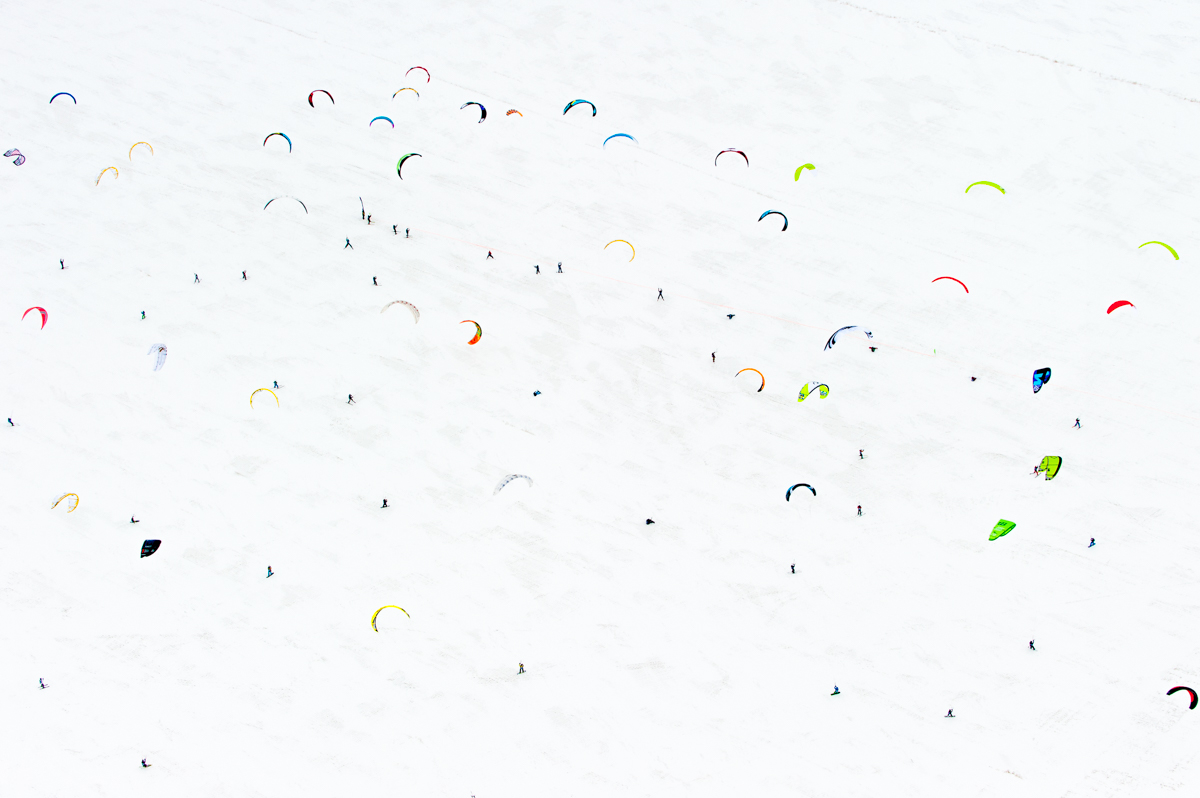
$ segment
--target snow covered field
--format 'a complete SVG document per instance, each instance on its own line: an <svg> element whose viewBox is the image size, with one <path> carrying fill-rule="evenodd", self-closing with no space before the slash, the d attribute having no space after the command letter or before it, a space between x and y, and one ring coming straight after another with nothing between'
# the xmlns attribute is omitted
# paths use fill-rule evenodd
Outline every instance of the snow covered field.
<svg viewBox="0 0 1200 798"><path fill-rule="evenodd" d="M1144 796L1188 794L1200 787L1200 717L1171 686L1200 687L1197 350L1200 5L1178 1L1117 5L805 0L763 3L275 3L37 3L11 9L0 37L0 149L20 148L25 164L0 163L3 288L0 331L0 469L0 780L12 796ZM825 351L830 333L849 324L871 329L872 341L847 336ZM1031 474L1045 454L1064 458L1053 482ZM830 385L829 398L795 398L814 379ZM1050 366L1052 381L1034 396L1031 373ZM998 518L1017 522L1009 536L987 540ZM146 350L158 342L170 351L161 371Z"/></svg>

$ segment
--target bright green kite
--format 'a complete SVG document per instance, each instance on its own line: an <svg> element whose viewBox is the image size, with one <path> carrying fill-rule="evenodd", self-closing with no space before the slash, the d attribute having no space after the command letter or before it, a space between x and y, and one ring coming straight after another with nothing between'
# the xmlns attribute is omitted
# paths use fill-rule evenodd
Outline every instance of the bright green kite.
<svg viewBox="0 0 1200 798"><path fill-rule="evenodd" d="M1174 257L1177 261L1179 257L1175 249L1163 242L1159 241L1149 241L1139 245L1139 249L1149 244L1158 244L1168 250Z"/></svg>
<svg viewBox="0 0 1200 798"><path fill-rule="evenodd" d="M989 541L993 541L1008 534L1015 528L1015 523L1007 520L1001 519L996 524L989 537Z"/></svg>
<svg viewBox="0 0 1200 798"><path fill-rule="evenodd" d="M1048 481L1054 478L1058 473L1061 467L1062 462L1062 458L1058 456L1045 456L1042 460L1038 469L1045 474L1045 479Z"/></svg>
<svg viewBox="0 0 1200 798"><path fill-rule="evenodd" d="M977 185L985 185L993 187L999 190L1002 194L1006 194L1006 190L996 183L989 181L978 181L969 185L964 193L969 192L971 188Z"/></svg>
<svg viewBox="0 0 1200 798"><path fill-rule="evenodd" d="M799 167L796 171L794 177L794 181L798 181L801 174L804 169L815 170L815 166L811 163L806 163Z"/></svg>

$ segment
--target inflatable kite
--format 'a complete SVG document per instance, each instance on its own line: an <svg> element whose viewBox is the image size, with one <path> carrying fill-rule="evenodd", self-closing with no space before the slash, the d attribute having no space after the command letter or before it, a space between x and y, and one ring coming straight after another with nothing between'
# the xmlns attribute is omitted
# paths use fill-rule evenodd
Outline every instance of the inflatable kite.
<svg viewBox="0 0 1200 798"><path fill-rule="evenodd" d="M409 73L414 70L419 69L426 72L427 76L427 83L430 83L431 76L428 69L422 66L414 66L406 71L405 76Z"/></svg>
<svg viewBox="0 0 1200 798"><path fill-rule="evenodd" d="M1149 241L1139 245L1138 249L1150 244L1157 244L1165 248L1173 255L1174 259L1178 260L1179 257L1175 249L1161 241Z"/></svg>
<svg viewBox="0 0 1200 798"><path fill-rule="evenodd" d="M41 315L41 327L38 329L44 329L48 319L48 313L44 308L35 306L27 309L22 316L22 321L28 313L35 310L39 311Z"/></svg>
<svg viewBox="0 0 1200 798"><path fill-rule="evenodd" d="M394 129L395 126L393 120L386 116L377 116L370 121L369 126L373 126L373 122L381 120L388 121L392 128Z"/></svg>
<svg viewBox="0 0 1200 798"><path fill-rule="evenodd" d="M1039 392L1043 386L1049 382L1051 374L1051 369L1047 367L1034 370L1032 379L1033 391L1035 394Z"/></svg>
<svg viewBox="0 0 1200 798"><path fill-rule="evenodd" d="M804 169L815 170L815 166L810 163L806 163L796 169L794 176L794 181L798 181L801 174Z"/></svg>
<svg viewBox="0 0 1200 798"><path fill-rule="evenodd" d="M401 180L403 179L401 170L403 165L408 158L413 157L424 157L420 154L415 152L406 154L399 159L396 166L397 173Z"/></svg>
<svg viewBox="0 0 1200 798"><path fill-rule="evenodd" d="M1181 691L1186 691L1190 697L1189 709L1194 710L1197 708L1198 700L1197 692L1191 688L1184 686L1176 686L1167 691L1168 696L1172 695L1176 692Z"/></svg>
<svg viewBox="0 0 1200 798"><path fill-rule="evenodd" d="M372 628L377 632L379 631L376 625L376 619L382 610L388 608L394 608L399 610L411 619L411 617L404 608L400 607L397 605L386 605L376 610L371 619Z"/></svg>
<svg viewBox="0 0 1200 798"><path fill-rule="evenodd" d="M265 147L269 139L274 136L279 136L283 138L287 141L289 148L289 153L293 152L292 151L292 142L289 136L281 132L273 132L264 138L263 146Z"/></svg>
<svg viewBox="0 0 1200 798"><path fill-rule="evenodd" d="M308 214L307 208L305 204L297 198L286 196L279 197L273 198L267 202L264 206L264 210L273 202L278 199L289 198L293 199L299 203L305 211L306 214Z"/></svg>
<svg viewBox="0 0 1200 798"><path fill-rule="evenodd" d="M406 90L411 91L419 97L420 96L418 91L410 87L405 87L396 91L393 95L393 99L401 92Z"/></svg>
<svg viewBox="0 0 1200 798"><path fill-rule="evenodd" d="M1006 190L996 183L989 181L977 181L977 182L970 184L967 188L964 193L969 192L972 187L979 185L984 185L992 187L998 190L1004 195Z"/></svg>
<svg viewBox="0 0 1200 798"><path fill-rule="evenodd" d="M149 557L150 556L157 551L161 544L161 540L155 539L148 539L143 542L140 553L141 558Z"/></svg>
<svg viewBox="0 0 1200 798"><path fill-rule="evenodd" d="M393 305L399 304L407 306L411 312L414 318L414 323L419 323L420 313L416 307L407 301L399 300L391 301L381 309L381 314Z"/></svg>
<svg viewBox="0 0 1200 798"><path fill-rule="evenodd" d="M516 479L523 479L527 480L529 486L532 487L533 483L532 479L526 475L516 474L509 474L498 483L494 490L493 495L498 494L507 484Z"/></svg>
<svg viewBox="0 0 1200 798"><path fill-rule="evenodd" d="M774 214L780 215L783 219L783 224L782 231L786 231L788 227L788 221L786 215L779 211L775 210L767 210L760 216L758 221L762 221L766 216Z"/></svg>
<svg viewBox="0 0 1200 798"><path fill-rule="evenodd" d="M969 290L966 285L962 281L957 278L952 277L948 276L943 276L934 279L930 282L936 282L940 280L951 280L959 284L963 288L965 292L969 293Z"/></svg>
<svg viewBox="0 0 1200 798"><path fill-rule="evenodd" d="M163 344L153 344L147 354L152 354L157 353L156 363L154 367L154 371L157 371L161 369L165 363L168 351L166 346Z"/></svg>
<svg viewBox="0 0 1200 798"><path fill-rule="evenodd" d="M139 145L143 145L147 146L150 150L153 156L154 152L152 145L148 142L144 141L139 141L134 144L130 147L129 154L129 160L132 161L132 152L135 147ZM290 140L289 145L290 147Z"/></svg>
<svg viewBox="0 0 1200 798"><path fill-rule="evenodd" d="M523 118L523 114L519 110L515 109L510 109L506 112L506 116L509 116L513 114L517 114Z"/></svg>
<svg viewBox="0 0 1200 798"><path fill-rule="evenodd" d="M563 115L564 115L573 107L580 104L587 104L591 106L593 110L593 118L598 113L595 105L589 101L582 99L576 99L567 104L568 105L564 108Z"/></svg>
<svg viewBox="0 0 1200 798"><path fill-rule="evenodd" d="M806 383L799 392L798 402L803 402L813 391L817 391L821 400L827 397L830 389L826 384L813 382L810 390L810 383Z"/></svg>
<svg viewBox="0 0 1200 798"><path fill-rule="evenodd" d="M719 152L714 159L714 165L717 165L717 162L721 154L730 153L734 153L742 155L745 160L747 166L749 166L748 157L743 151L732 148L728 148Z"/></svg>
<svg viewBox="0 0 1200 798"><path fill-rule="evenodd" d="M68 503L68 513L73 512L79 505L80 500L78 495L74 493L67 493L59 497L52 506L52 509L57 508L58 504L65 499L71 498L73 501Z"/></svg>
<svg viewBox="0 0 1200 798"><path fill-rule="evenodd" d="M250 403L253 410L253 400L255 395L260 392L264 391L272 395L275 399L278 407L280 406L278 396L270 389L263 388L261 389L257 389L251 394L250 399Z"/></svg>
<svg viewBox="0 0 1200 798"><path fill-rule="evenodd" d="M624 243L631 248L631 258L629 259L630 263L636 256L636 251L631 243L625 240L614 240L607 243L604 248L605 249L613 243Z"/></svg>
<svg viewBox="0 0 1200 798"><path fill-rule="evenodd" d="M1058 473L1061 467L1062 459L1060 456L1047 456L1042 458L1041 462L1038 470L1045 474L1045 480L1052 480Z"/></svg>
<svg viewBox="0 0 1200 798"><path fill-rule="evenodd" d="M104 169L98 176L96 180L96 185L98 185L101 179L106 172L110 170L114 171L115 178L119 178L119 170L115 166L111 166Z"/></svg>
<svg viewBox="0 0 1200 798"><path fill-rule="evenodd" d="M994 527L989 537L989 541L993 541L1008 534L1015 528L1015 523L1001 518Z"/></svg>
<svg viewBox="0 0 1200 798"><path fill-rule="evenodd" d="M314 95L317 93L322 93L326 95L330 100L332 104L335 104L334 98L332 96L328 91L324 90L314 90L308 97L308 101L311 107L315 107L313 100Z"/></svg>
<svg viewBox="0 0 1200 798"><path fill-rule="evenodd" d="M802 487L809 489L814 497L816 496L816 492L814 488L807 483L797 483L787 489L785 496L785 501L790 501L790 496L795 488Z"/></svg>
<svg viewBox="0 0 1200 798"><path fill-rule="evenodd" d="M487 117L487 112L485 107L480 103L476 101L470 101L463 104L460 108L460 111L471 105L477 105L480 109L481 115L477 123L482 123Z"/></svg>
<svg viewBox="0 0 1200 798"><path fill-rule="evenodd" d="M867 339L872 339L873 335L871 331L863 329L856 325L851 325L840 328L832 334L825 345L824 350L831 349L837 342L838 336L844 332L850 330L861 330L865 335Z"/></svg>
<svg viewBox="0 0 1200 798"><path fill-rule="evenodd" d="M1135 307L1132 302L1125 300L1119 300L1110 305L1107 311L1107 314L1111 314L1115 310L1121 307L1126 306Z"/></svg>
<svg viewBox="0 0 1200 798"><path fill-rule="evenodd" d="M735 377L746 371L752 371L756 373L760 376L761 382L760 388L756 391L761 393L765 386L765 378L759 370L752 368L745 368L736 373Z"/></svg>
<svg viewBox="0 0 1200 798"><path fill-rule="evenodd" d="M606 146L606 145L611 139L621 137L627 138L631 140L635 143L639 143L634 137L628 134L624 133L618 133L610 136L603 141L602 147Z"/></svg>
<svg viewBox="0 0 1200 798"><path fill-rule="evenodd" d="M77 101L72 94L65 92L58 92L50 98L51 105L55 99L60 96L66 96L72 99L73 103L77 104Z"/></svg>
<svg viewBox="0 0 1200 798"><path fill-rule="evenodd" d="M473 338L468 341L468 345L474 345L482 338L482 328L478 323L472 320L465 320L459 323L471 323L475 325L476 329L476 333Z"/></svg>
<svg viewBox="0 0 1200 798"><path fill-rule="evenodd" d="M23 165L27 158L17 149L11 149L4 152L4 157L11 157L16 156L13 161L13 165L19 166Z"/></svg>

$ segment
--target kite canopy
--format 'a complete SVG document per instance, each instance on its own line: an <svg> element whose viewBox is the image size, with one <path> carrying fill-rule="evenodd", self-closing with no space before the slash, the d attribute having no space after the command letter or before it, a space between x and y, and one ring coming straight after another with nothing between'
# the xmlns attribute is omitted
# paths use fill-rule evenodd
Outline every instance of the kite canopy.
<svg viewBox="0 0 1200 798"><path fill-rule="evenodd" d="M624 243L631 248L631 254L630 263L636 256L636 251L631 243L625 240L614 240L607 243L604 248L605 250L609 246L614 243Z"/></svg>
<svg viewBox="0 0 1200 798"><path fill-rule="evenodd" d="M799 178L803 170L807 169L811 170L815 170L815 166L810 163L806 163L797 168L794 175L794 181L798 181Z"/></svg>
<svg viewBox="0 0 1200 798"><path fill-rule="evenodd" d="M1197 692L1192 688L1184 686L1176 686L1167 691L1168 696L1172 695L1176 692L1181 691L1186 691L1190 697L1190 702L1189 709L1194 710L1197 708L1198 702Z"/></svg>
<svg viewBox="0 0 1200 798"><path fill-rule="evenodd" d="M115 166L111 166L104 169L98 176L96 180L96 185L99 185L100 180L107 171L112 170L114 173L115 178L119 178L119 170Z"/></svg>
<svg viewBox="0 0 1200 798"><path fill-rule="evenodd" d="M513 114L517 114L523 118L523 114L519 110L515 109L509 109L506 113L506 117Z"/></svg>
<svg viewBox="0 0 1200 798"><path fill-rule="evenodd" d="M430 83L431 76L428 69L422 66L415 66L410 68L406 71L405 76L411 72L411 71L419 69L426 72L427 78L427 83Z"/></svg>
<svg viewBox="0 0 1200 798"><path fill-rule="evenodd" d="M1139 249L1149 244L1157 244L1165 248L1173 255L1174 259L1178 260L1179 257L1175 249L1163 242L1159 241L1149 241L1139 245Z"/></svg>
<svg viewBox="0 0 1200 798"><path fill-rule="evenodd" d="M806 383L799 392L798 402L803 402L814 391L819 392L819 396L822 400L827 397L829 393L829 386L823 383Z"/></svg>
<svg viewBox="0 0 1200 798"><path fill-rule="evenodd" d="M479 107L481 112L481 116L477 123L482 123L487 117L487 112L485 107L480 103L476 101L470 101L463 104L460 108L460 110L464 109L471 105L475 105Z"/></svg>
<svg viewBox="0 0 1200 798"><path fill-rule="evenodd" d="M595 105L589 101L582 99L576 99L567 104L563 112L564 115L573 107L580 104L587 104L593 108L593 118L598 113Z"/></svg>
<svg viewBox="0 0 1200 798"><path fill-rule="evenodd" d="M472 320L464 320L459 323L471 323L475 325L476 329L476 333L473 338L468 341L468 345L474 345L482 338L482 328L478 323Z"/></svg>
<svg viewBox="0 0 1200 798"><path fill-rule="evenodd" d="M517 479L526 479L531 488L533 484L532 478L525 475L517 474L509 474L498 483L494 490L493 495L497 494L510 482Z"/></svg>
<svg viewBox="0 0 1200 798"><path fill-rule="evenodd" d="M1008 534L1015 528L1015 523L1007 520L1002 519L997 522L989 537L989 541L993 541Z"/></svg>
<svg viewBox="0 0 1200 798"><path fill-rule="evenodd" d="M959 284L963 288L965 292L969 293L969 290L966 285L962 281L957 278L949 276L942 276L930 281L935 282L942 280L951 280Z"/></svg>
<svg viewBox="0 0 1200 798"><path fill-rule="evenodd" d="M378 116L373 118L369 124L369 127L372 126L375 121L383 120L388 122L394 130L395 126L393 120L386 116Z"/></svg>
<svg viewBox="0 0 1200 798"><path fill-rule="evenodd" d="M5 151L4 157L11 157L15 156L13 163L14 165L19 166L23 165L26 161L26 157L16 148Z"/></svg>
<svg viewBox="0 0 1200 798"><path fill-rule="evenodd" d="M628 134L624 133L618 133L610 136L605 139L601 147L606 146L607 143L614 138L623 137L629 139L635 143L639 143L636 138Z"/></svg>
<svg viewBox="0 0 1200 798"><path fill-rule="evenodd" d="M311 107L315 107L313 100L314 95L317 93L322 93L326 95L330 100L332 104L336 104L332 96L328 91L324 90L313 90L308 97L308 101Z"/></svg>
<svg viewBox="0 0 1200 798"><path fill-rule="evenodd" d="M148 353L149 354L157 353L157 357L154 371L157 371L161 369L165 363L168 352L167 347L162 343L152 345Z"/></svg>
<svg viewBox="0 0 1200 798"><path fill-rule="evenodd" d="M253 410L253 400L255 395L260 392L266 392L270 394L274 397L278 407L280 406L278 396L270 389L263 388L261 389L257 389L253 391L250 397L250 403Z"/></svg>
<svg viewBox="0 0 1200 798"><path fill-rule="evenodd" d="M1044 473L1047 481L1052 480L1058 473L1061 467L1062 459L1060 456L1044 456L1039 466L1039 470Z"/></svg>
<svg viewBox="0 0 1200 798"><path fill-rule="evenodd" d="M865 335L867 339L872 339L873 335L871 331L862 328L856 325L841 327L833 333L828 340L824 348L826 350L831 349L837 342L839 336L844 332L851 330L861 330Z"/></svg>
<svg viewBox="0 0 1200 798"><path fill-rule="evenodd" d="M57 97L64 96L70 97L72 99L73 103L77 104L77 101L72 94L65 92L58 92L51 97L49 102L52 104Z"/></svg>
<svg viewBox="0 0 1200 798"><path fill-rule="evenodd" d="M752 371L760 376L761 382L760 388L755 392L761 392L765 387L765 378L760 371L754 368L745 368L736 373L735 377L746 371Z"/></svg>
<svg viewBox="0 0 1200 798"><path fill-rule="evenodd" d="M406 154L399 159L396 167L398 176L402 179L402 167L408 158L413 157L424 157L420 154L415 152Z"/></svg>
<svg viewBox="0 0 1200 798"><path fill-rule="evenodd" d="M970 184L967 188L964 193L969 192L972 187L979 185L984 185L992 187L998 190L1003 194L1006 194L1005 189L996 183L989 181L977 181L977 182Z"/></svg>
<svg viewBox="0 0 1200 798"><path fill-rule="evenodd" d="M35 310L39 311L41 316L41 327L38 329L44 329L48 319L48 313L44 308L35 306L27 309L22 316L22 321L28 313Z"/></svg>
<svg viewBox="0 0 1200 798"><path fill-rule="evenodd" d="M1121 307L1126 306L1135 307L1131 301L1125 300L1119 300L1110 305L1107 311L1107 314L1111 314L1115 310Z"/></svg>
<svg viewBox="0 0 1200 798"><path fill-rule="evenodd" d="M413 88L409 87L405 87L398 90L393 94L393 100L401 91L411 91L419 97L419 92Z"/></svg>
<svg viewBox="0 0 1200 798"><path fill-rule="evenodd" d="M394 608L399 610L411 619L411 617L404 608L397 605L386 605L376 610L371 619L372 628L377 632L379 631L376 625L376 619L382 610L388 608Z"/></svg>
<svg viewBox="0 0 1200 798"><path fill-rule="evenodd" d="M265 147L269 139L274 136L279 136L283 138L287 141L289 148L289 153L293 152L292 151L292 142L289 136L281 132L273 132L264 138L263 146Z"/></svg>
<svg viewBox="0 0 1200 798"><path fill-rule="evenodd" d="M78 495L74 493L66 493L59 497L52 506L53 510L65 499L72 499L68 503L67 513L75 511L79 505L80 500Z"/></svg>
<svg viewBox="0 0 1200 798"><path fill-rule="evenodd" d="M414 323L419 323L420 313L416 306L406 301L400 300L396 300L391 302L390 302L381 309L381 313L385 312L390 306L398 304L407 306L414 318Z"/></svg>
<svg viewBox="0 0 1200 798"><path fill-rule="evenodd" d="M130 148L129 153L129 160L132 161L132 152L135 147L139 145L143 145L147 146L150 150L153 156L154 152L152 145L148 142L144 141L138 141L133 144Z"/></svg>
<svg viewBox="0 0 1200 798"><path fill-rule="evenodd" d="M289 198L293 199L300 204L305 211L306 214L308 214L307 208L305 204L300 200L296 198L287 196L280 196L282 197L271 198L264 206L264 210L273 202L279 199Z"/></svg>
<svg viewBox="0 0 1200 798"><path fill-rule="evenodd" d="M785 496L785 501L790 501L790 496L795 489L799 487L808 488L814 497L816 496L816 492L814 488L807 483L797 483L787 489Z"/></svg>
<svg viewBox="0 0 1200 798"><path fill-rule="evenodd" d="M156 552L161 544L161 540L155 539L149 539L144 541L141 548L140 557L143 558L151 556L152 554Z"/></svg>
<svg viewBox="0 0 1200 798"><path fill-rule="evenodd" d="M1047 367L1034 370L1032 379L1033 391L1035 394L1039 392L1043 386L1049 382L1051 375L1051 369Z"/></svg>
<svg viewBox="0 0 1200 798"><path fill-rule="evenodd" d="M768 210L761 214L758 221L761 221L769 215L775 214L779 215L784 219L783 224L782 231L786 231L788 227L788 221L786 215L779 211L775 210Z"/></svg>
<svg viewBox="0 0 1200 798"><path fill-rule="evenodd" d="M742 155L748 168L749 164L748 157L743 151L733 148L728 148L719 152L714 158L714 166L716 165L720 155L727 153L734 153Z"/></svg>

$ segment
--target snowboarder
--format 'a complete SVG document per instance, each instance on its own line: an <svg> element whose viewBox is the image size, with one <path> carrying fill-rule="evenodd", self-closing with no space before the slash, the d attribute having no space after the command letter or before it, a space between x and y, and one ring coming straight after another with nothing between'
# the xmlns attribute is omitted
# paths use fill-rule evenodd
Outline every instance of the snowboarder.
<svg viewBox="0 0 1200 798"><path fill-rule="evenodd" d="M523 664L524 663L519 663L519 669L518 673L522 675L525 671Z"/></svg>
<svg viewBox="0 0 1200 798"><path fill-rule="evenodd" d="M976 377L973 376L969 379L973 382L976 381Z"/></svg>
<svg viewBox="0 0 1200 798"><path fill-rule="evenodd" d="M275 389L279 389L279 387L280 387L276 379L276 381L273 381L273 388Z"/></svg>
<svg viewBox="0 0 1200 798"><path fill-rule="evenodd" d="M869 349L871 352L875 352L877 348L872 346L873 347L869 347Z"/></svg>
<svg viewBox="0 0 1200 798"><path fill-rule="evenodd" d="M795 574L795 563L791 564L791 573L794 574Z"/></svg>
<svg viewBox="0 0 1200 798"><path fill-rule="evenodd" d="M10 416L7 420L10 425L11 426L15 426Z"/></svg>
<svg viewBox="0 0 1200 798"><path fill-rule="evenodd" d="M540 267L539 265L535 265L535 274L540 274Z"/></svg>
<svg viewBox="0 0 1200 798"><path fill-rule="evenodd" d="M1094 536L1092 537L1089 544L1089 548L1093 547L1096 545Z"/></svg>
<svg viewBox="0 0 1200 798"><path fill-rule="evenodd" d="M199 283L200 281L198 275L198 273L194 273L194 283Z"/></svg>
<svg viewBox="0 0 1200 798"><path fill-rule="evenodd" d="M647 518L645 523L648 525L655 524L655 523L652 519L648 518Z"/></svg>
<svg viewBox="0 0 1200 798"><path fill-rule="evenodd" d="M1081 428L1080 421L1081 420L1077 417L1075 421L1074 428Z"/></svg>
<svg viewBox="0 0 1200 798"><path fill-rule="evenodd" d="M406 228L406 238L409 238L410 236L409 232L409 228Z"/></svg>
<svg viewBox="0 0 1200 798"><path fill-rule="evenodd" d="M861 517L862 515L862 506L858 504L857 509L857 516Z"/></svg>
<svg viewBox="0 0 1200 798"><path fill-rule="evenodd" d="M344 249L349 248L353 249L353 248L347 236L345 240L345 244Z"/></svg>
<svg viewBox="0 0 1200 798"><path fill-rule="evenodd" d="M356 403L354 399L353 398L352 394L348 394L348 404L354 404Z"/></svg>
<svg viewBox="0 0 1200 798"><path fill-rule="evenodd" d="M533 396L535 396L535 397L541 394L540 390L536 390L533 392Z"/></svg>
<svg viewBox="0 0 1200 798"><path fill-rule="evenodd" d="M864 452L864 450L860 448L859 452L860 458L860 460L864 459L863 450Z"/></svg>
<svg viewBox="0 0 1200 798"><path fill-rule="evenodd" d="M558 262L557 267L557 273L563 273L562 270L562 266L561 262Z"/></svg>
<svg viewBox="0 0 1200 798"><path fill-rule="evenodd" d="M712 362L715 363L715 352L716 351L712 352Z"/></svg>
<svg viewBox="0 0 1200 798"><path fill-rule="evenodd" d="M835 684L833 693L830 694L832 695L836 695L840 694L840 691L837 685Z"/></svg>
<svg viewBox="0 0 1200 798"><path fill-rule="evenodd" d="M1037 651L1034 645L1034 640L1030 640L1029 643L1029 649L1033 651Z"/></svg>
<svg viewBox="0 0 1200 798"><path fill-rule="evenodd" d="M273 574L272 568L268 564L267 571L267 577L265 578L269 578L274 575Z"/></svg>
<svg viewBox="0 0 1200 798"><path fill-rule="evenodd" d="M243 270L242 274L242 278L245 282L248 278L247 277L246 271L244 270Z"/></svg>
<svg viewBox="0 0 1200 798"><path fill-rule="evenodd" d="M377 281L377 277L373 276L373 285L377 286L378 285Z"/></svg>
<svg viewBox="0 0 1200 798"><path fill-rule="evenodd" d="M490 250L489 250L487 255L485 259L494 259L494 257Z"/></svg>
<svg viewBox="0 0 1200 798"><path fill-rule="evenodd" d="M386 508L388 507L387 500L385 497L382 502L382 504L381 509Z"/></svg>
<svg viewBox="0 0 1200 798"><path fill-rule="evenodd" d="M665 301L665 296L664 298L663 293L662 288L658 289L658 295L657 300L661 300Z"/></svg>
<svg viewBox="0 0 1200 798"><path fill-rule="evenodd" d="M39 678L39 685L40 689L45 689L49 686L44 683L43 678Z"/></svg>
<svg viewBox="0 0 1200 798"><path fill-rule="evenodd" d="M393 225L393 231L394 235L398 235L397 226L398 225Z"/></svg>
<svg viewBox="0 0 1200 798"><path fill-rule="evenodd" d="M145 310L141 311L141 319L145 319Z"/></svg>
<svg viewBox="0 0 1200 798"><path fill-rule="evenodd" d="M143 768L147 768L153 766L149 764L148 764L145 758L144 757L141 761L141 765Z"/></svg>
<svg viewBox="0 0 1200 798"><path fill-rule="evenodd" d="M130 524L134 524L139 523L135 516L131 516Z"/></svg>
<svg viewBox="0 0 1200 798"><path fill-rule="evenodd" d="M727 314L727 319L732 320L732 318L734 318L736 314Z"/></svg>
<svg viewBox="0 0 1200 798"><path fill-rule="evenodd" d="M944 717L951 718L956 717L953 715L953 711L952 708L950 708Z"/></svg>

